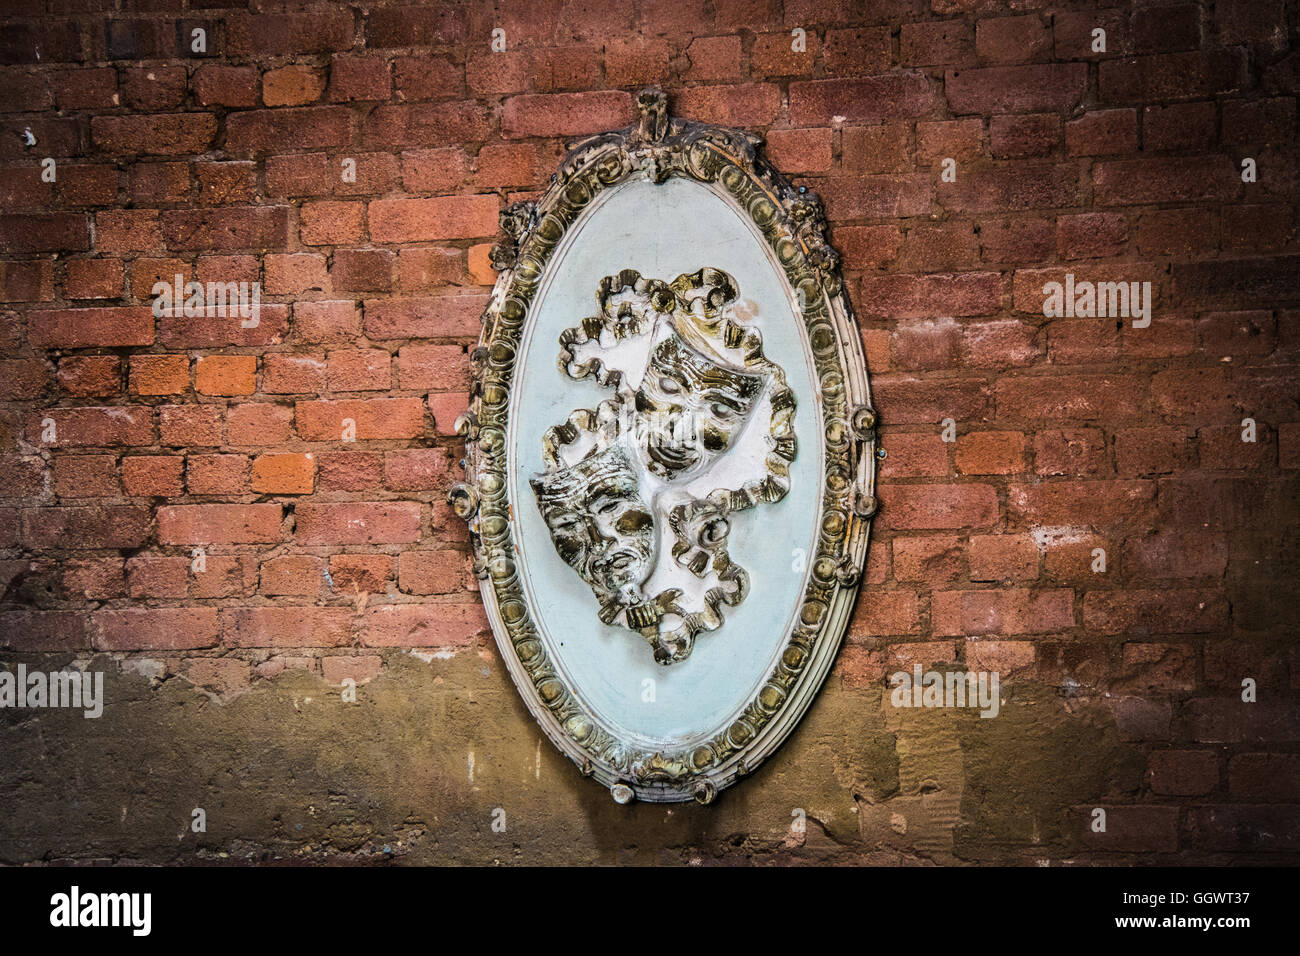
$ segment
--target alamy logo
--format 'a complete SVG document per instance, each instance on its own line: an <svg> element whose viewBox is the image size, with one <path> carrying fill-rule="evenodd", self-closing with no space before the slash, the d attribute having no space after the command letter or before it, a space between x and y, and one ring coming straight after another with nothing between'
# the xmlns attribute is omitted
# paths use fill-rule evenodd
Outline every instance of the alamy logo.
<svg viewBox="0 0 1300 956"><path fill-rule="evenodd" d="M50 673L27 670L26 665L19 663L16 672L0 669L0 708L82 708L84 717L92 720L101 716L103 708L103 672L88 672L66 670Z"/></svg>
<svg viewBox="0 0 1300 956"><path fill-rule="evenodd" d="M1073 273L1066 273L1065 283L1049 282L1043 286L1044 301L1043 316L1051 318L1063 317L1096 318L1133 318L1133 328L1147 328L1151 320L1151 282L1098 282L1084 281L1076 283Z"/></svg>
<svg viewBox="0 0 1300 956"><path fill-rule="evenodd" d="M260 323L260 282L185 282L182 274L176 274L172 283L161 281L155 283L150 292L155 296L152 309L155 317L239 317L242 328L256 328Z"/></svg>
<svg viewBox="0 0 1300 956"><path fill-rule="evenodd" d="M978 707L982 718L996 717L999 711L999 674L995 672L946 672L932 671L922 672L921 666L916 664L911 675L903 671L896 672L890 676L889 682L892 687L891 702L897 708L929 708Z"/></svg>
<svg viewBox="0 0 1300 956"><path fill-rule="evenodd" d="M151 929L151 893L81 893L78 886L73 885L68 893L56 893L51 898L50 924L54 927L66 928L87 927L131 927L134 936L149 936Z"/></svg>

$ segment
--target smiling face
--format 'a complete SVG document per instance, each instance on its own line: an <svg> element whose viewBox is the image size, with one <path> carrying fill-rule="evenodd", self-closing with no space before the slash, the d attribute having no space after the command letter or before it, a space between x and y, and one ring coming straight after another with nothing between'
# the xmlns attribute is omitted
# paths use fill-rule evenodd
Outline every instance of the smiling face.
<svg viewBox="0 0 1300 956"><path fill-rule="evenodd" d="M603 604L614 602L625 606L641 601L640 587L652 569L655 550L654 522L650 510L640 493L637 477L623 449L615 446L568 467L533 478L531 483L558 554L586 581Z"/></svg>
<svg viewBox="0 0 1300 956"><path fill-rule="evenodd" d="M715 462L730 446L743 427L763 388L764 376L726 368L691 347L674 331L655 347L635 398L635 409L645 422L639 437L645 448L648 469L662 478L676 478Z"/></svg>

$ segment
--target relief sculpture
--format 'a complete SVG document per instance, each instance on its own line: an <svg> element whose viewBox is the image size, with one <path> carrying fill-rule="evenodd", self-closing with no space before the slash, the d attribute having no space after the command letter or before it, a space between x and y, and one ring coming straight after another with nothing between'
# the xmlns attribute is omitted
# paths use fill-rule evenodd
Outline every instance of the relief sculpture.
<svg viewBox="0 0 1300 956"><path fill-rule="evenodd" d="M689 658L697 636L724 626L724 609L745 601L750 581L741 561L728 550L731 514L782 500L789 488L789 465L796 455L795 403L781 367L764 356L761 335L736 309L739 292L735 278L720 270L706 267L668 282L629 269L603 279L595 293L599 311L561 335L560 368L572 379L591 377L613 394L594 409L579 409L543 436L545 470L531 479L532 488L558 554L592 588L600 621L638 632L649 644L656 662L667 665Z"/></svg>

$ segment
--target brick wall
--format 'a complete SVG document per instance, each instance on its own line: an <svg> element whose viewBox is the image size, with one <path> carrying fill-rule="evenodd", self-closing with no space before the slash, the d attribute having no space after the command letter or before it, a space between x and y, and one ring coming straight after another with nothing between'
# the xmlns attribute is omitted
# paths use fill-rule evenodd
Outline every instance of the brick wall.
<svg viewBox="0 0 1300 956"><path fill-rule="evenodd" d="M831 683L874 707L888 672L945 661L1001 672L1004 687L1043 688L1055 707L1096 704L1137 760L1124 777L1059 799L1065 814L1110 807L1112 827L1071 848L1083 854L1300 854L1300 723L1295 580L1300 568L1300 261L1294 232L1300 9L1280 1L1077 3L896 0L639 0L405 4L195 0L10 0L0 33L0 645L16 655L112 653L124 668L147 661L228 700L287 670L308 669L327 682L377 677L401 649L495 654L469 566L466 535L442 499L460 473L453 424L466 399L469 349L494 276L486 256L504 204L539 193L570 137L628 124L636 87L663 85L674 113L761 132L777 166L824 197L858 314L886 451L865 589ZM261 324L152 315L152 286L178 274L201 281L262 283ZM1075 280L1151 282L1152 322L1043 316L1043 286ZM1258 703L1239 701L1243 677L1258 682ZM957 855L986 859L994 839ZM490 50L492 29L505 30L505 52Z"/></svg>

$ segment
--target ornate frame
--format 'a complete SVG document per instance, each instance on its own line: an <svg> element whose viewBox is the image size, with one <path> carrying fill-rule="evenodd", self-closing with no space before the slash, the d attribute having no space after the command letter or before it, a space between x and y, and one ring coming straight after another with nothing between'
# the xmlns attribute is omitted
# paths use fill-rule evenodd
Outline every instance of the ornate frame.
<svg viewBox="0 0 1300 956"><path fill-rule="evenodd" d="M875 424L859 332L840 275L838 256L825 239L826 223L819 198L804 187L794 187L761 155L762 138L747 132L668 117L666 94L648 88L637 95L638 122L625 129L589 137L572 146L540 200L514 203L500 213L506 238L492 249L492 263L499 273L472 359L473 375L469 409L456 425L466 442L465 481L449 490L448 501L469 526L482 595L501 654L531 714L558 749L625 803L635 797L649 802L712 801L717 792L753 770L790 734L826 678L848 622L866 558L870 520L875 511ZM533 623L515 559L507 474L507 417L519 338L549 259L572 224L600 191L637 176L662 184L673 176L688 177L725 195L748 216L775 255L801 311L820 394L819 419L825 441L820 531L796 624L784 638L782 652L757 693L730 724L707 741L680 752L647 752L619 739L589 713L551 661Z"/></svg>

